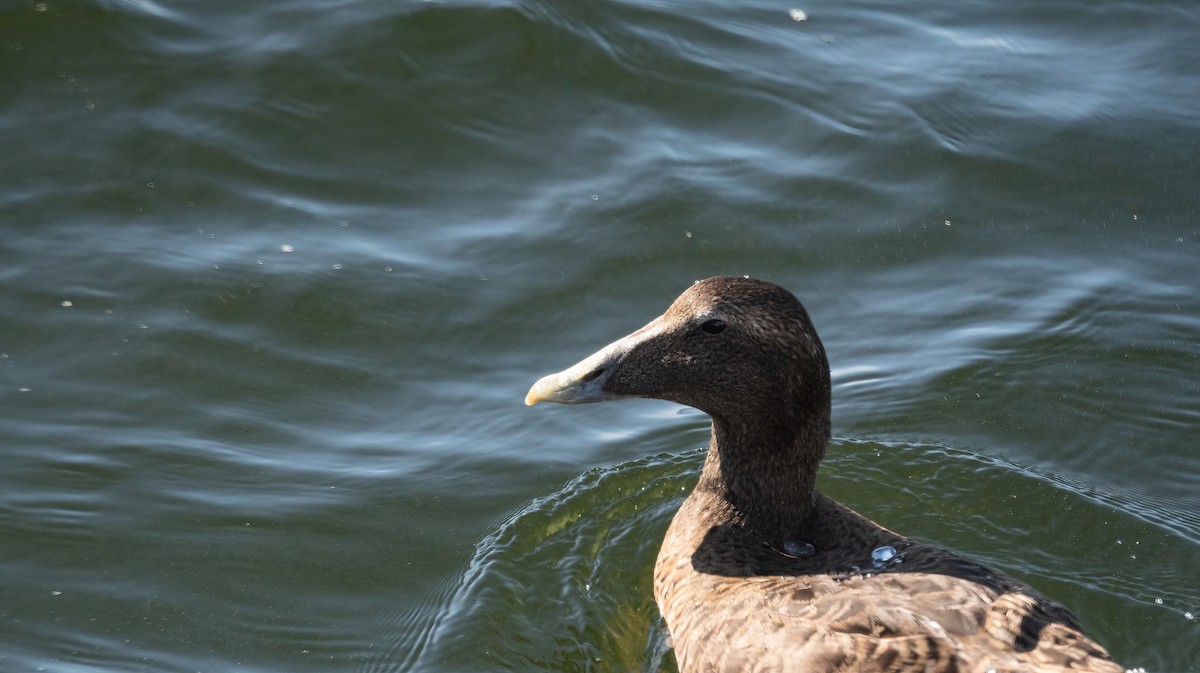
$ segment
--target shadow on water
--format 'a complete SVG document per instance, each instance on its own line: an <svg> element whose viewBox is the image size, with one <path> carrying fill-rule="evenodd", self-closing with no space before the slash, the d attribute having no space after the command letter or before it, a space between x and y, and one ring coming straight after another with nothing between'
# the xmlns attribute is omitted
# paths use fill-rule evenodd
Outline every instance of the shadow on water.
<svg viewBox="0 0 1200 673"><path fill-rule="evenodd" d="M557 492L533 501L480 542L458 584L443 596L435 616L408 615L411 628L392 651L365 668L371 671L488 671L497 669L535 671L674 671L674 660L667 656L666 633L652 598L652 569L665 529L697 477L702 451L694 450L677 455L663 454L586 471Z"/></svg>

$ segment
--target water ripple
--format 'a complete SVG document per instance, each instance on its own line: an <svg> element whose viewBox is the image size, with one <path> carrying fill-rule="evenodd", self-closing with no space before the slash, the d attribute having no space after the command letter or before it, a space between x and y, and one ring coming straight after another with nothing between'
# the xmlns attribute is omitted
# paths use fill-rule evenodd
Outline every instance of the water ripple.
<svg viewBox="0 0 1200 673"><path fill-rule="evenodd" d="M534 501L481 541L454 595L415 637L405 638L400 649L411 650L401 671L521 669L526 670L658 670L665 635L651 597L651 570L665 529L696 475L700 452L693 451L678 455L660 455L587 471L557 492ZM383 662L367 670L388 670ZM469 636L471 648L459 646Z"/></svg>

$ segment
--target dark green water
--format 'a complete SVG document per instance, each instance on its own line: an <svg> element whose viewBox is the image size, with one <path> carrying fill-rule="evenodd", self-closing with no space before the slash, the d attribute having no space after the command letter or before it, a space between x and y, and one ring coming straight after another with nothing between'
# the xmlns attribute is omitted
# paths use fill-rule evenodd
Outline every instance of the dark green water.
<svg viewBox="0 0 1200 673"><path fill-rule="evenodd" d="M941 544L1023 578L1072 608L1122 663L1156 673L1200 671L1200 6L1183 2L982 2L780 4L772 2L63 1L0 1L0 672L673 671L649 589L658 539L698 471L707 419L657 401L527 410L521 400L530 383L649 321L694 279L724 273L755 275L790 287L810 308L834 367L834 439L820 489L889 527Z"/></svg>

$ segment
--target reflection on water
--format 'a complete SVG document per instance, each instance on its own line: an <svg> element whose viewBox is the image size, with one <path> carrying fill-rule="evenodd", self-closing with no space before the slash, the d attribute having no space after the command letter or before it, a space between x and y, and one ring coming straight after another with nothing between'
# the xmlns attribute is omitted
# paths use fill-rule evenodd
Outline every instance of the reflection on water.
<svg viewBox="0 0 1200 673"><path fill-rule="evenodd" d="M701 454L695 450L676 455L660 455L587 471L556 492L532 502L480 542L456 592L438 614L434 630L416 670L493 670L498 667L514 667L526 670L632 670L657 671L664 662L665 631L651 595L652 569L665 528L696 477ZM560 650L547 662L546 641L558 643Z"/></svg>

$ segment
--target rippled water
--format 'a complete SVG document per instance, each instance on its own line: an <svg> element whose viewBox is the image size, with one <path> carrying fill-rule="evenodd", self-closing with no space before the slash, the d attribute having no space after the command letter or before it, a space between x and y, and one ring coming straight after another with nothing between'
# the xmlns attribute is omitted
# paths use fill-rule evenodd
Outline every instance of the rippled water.
<svg viewBox="0 0 1200 673"><path fill-rule="evenodd" d="M748 273L790 287L810 308L834 366L834 438L818 487L883 524L1017 575L1071 607L1122 663L1156 673L1194 672L1200 659L1200 245L1200 9L1188 3L983 2L782 4L773 2L53 1L0 3L0 669L6 671L674 671L649 589L661 533L698 472L708 420L658 401L528 410L520 402L530 383L649 321L696 277Z"/></svg>

